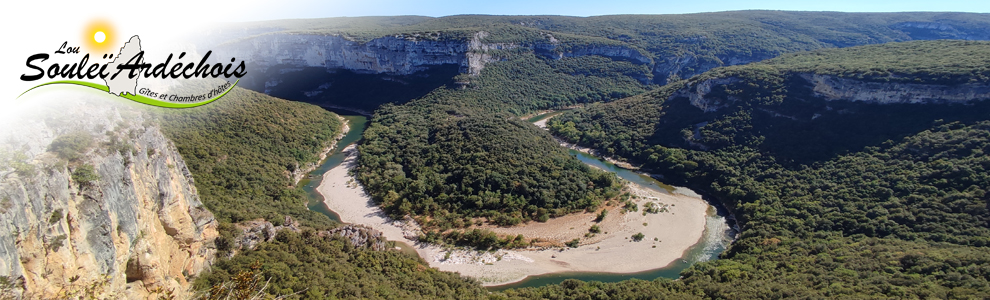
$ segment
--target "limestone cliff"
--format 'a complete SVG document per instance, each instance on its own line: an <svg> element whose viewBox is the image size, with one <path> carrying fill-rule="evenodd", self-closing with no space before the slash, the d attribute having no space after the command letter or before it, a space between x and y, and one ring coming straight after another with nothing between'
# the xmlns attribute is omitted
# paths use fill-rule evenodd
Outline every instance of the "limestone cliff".
<svg viewBox="0 0 990 300"><path fill-rule="evenodd" d="M813 92L807 97L822 99L826 101L851 101L872 104L896 104L955 103L962 104L990 98L990 84L983 82L968 83L951 85L896 82L881 82L861 80L821 74L800 73L789 75L798 82L790 84L794 86L805 86ZM706 112L713 112L739 101L738 97L730 95L711 96L711 92L745 81L737 77L720 77L702 80L688 85L672 94L668 99L687 98L692 105Z"/></svg>
<svg viewBox="0 0 990 300"><path fill-rule="evenodd" d="M748 55L736 54L727 54L714 57L709 57L690 54L684 54L677 56L665 57L658 59L657 63L653 66L653 71L654 77L659 84L665 84L673 82L677 79L686 79L718 67L724 66L741 65L772 58L778 55L777 53L764 53L754 52Z"/></svg>
<svg viewBox="0 0 990 300"><path fill-rule="evenodd" d="M250 62L253 74L268 74L263 80L266 93L273 87L283 84L282 74L314 67L323 68L332 73L336 70L348 70L360 74L409 75L442 65L458 65L462 74L478 75L485 65L499 59L491 51L529 47L539 54L556 59L592 55L597 55L626 60L641 64L652 64L652 60L645 52L631 47L619 45L570 45L565 47L550 34L545 34L543 39L516 43L488 42L489 32L477 31L468 38L447 38L437 35L407 34L379 37L363 43L338 35L330 35L277 32L239 38L208 48L220 53Z"/></svg>
<svg viewBox="0 0 990 300"><path fill-rule="evenodd" d="M359 73L384 73L396 75L404 75L424 70L427 66L449 64L466 65L464 54L469 49L466 42L453 42L409 36L390 36L378 38L365 43L356 42L341 36L331 35L271 33L243 39L219 46L216 51L251 62L257 71L264 72L270 67L282 65L296 67L323 67L329 69L343 69L355 71Z"/></svg>
<svg viewBox="0 0 990 300"><path fill-rule="evenodd" d="M0 174L0 275L16 282L18 293L27 299L90 295L100 298L145 298L159 288L174 291L185 298L189 280L210 264L215 252L213 242L217 235L217 222L200 202L190 173L174 145L140 112L101 97L82 100L43 102L21 119L4 125L2 135ZM75 99L80 98L77 93L64 95Z"/></svg>
<svg viewBox="0 0 990 300"><path fill-rule="evenodd" d="M838 77L831 75L809 74L800 74L799 76L811 85L816 96L821 97L830 101L836 100L857 101L882 104L905 103L964 103L978 99L990 99L990 85L984 82L953 85L927 84L888 82L870 82Z"/></svg>

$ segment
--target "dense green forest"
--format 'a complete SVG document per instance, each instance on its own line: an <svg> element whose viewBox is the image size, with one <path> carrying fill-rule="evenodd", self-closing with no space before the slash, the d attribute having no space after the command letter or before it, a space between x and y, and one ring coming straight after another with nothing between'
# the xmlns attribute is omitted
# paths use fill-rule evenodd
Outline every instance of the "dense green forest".
<svg viewBox="0 0 990 300"><path fill-rule="evenodd" d="M986 119L987 102L979 102L963 105L888 104L880 105L819 99L801 74L821 74L867 82L890 82L942 86L986 82L989 77L986 61L990 56L990 43L962 41L915 41L909 42L803 52L747 65L718 68L693 78L665 86L649 93L605 104L598 104L564 114L550 121L552 132L570 140L602 149L605 154L631 158L644 162L655 161L668 154L656 146L679 148L703 147L711 150L738 145L745 145L772 156L779 162L793 166L818 162L890 140L902 138L929 128L935 120L972 122ZM713 112L703 111L689 101L688 94L696 93L698 85L711 80L723 80L704 96L712 106L726 106Z"/></svg>
<svg viewBox="0 0 990 300"><path fill-rule="evenodd" d="M395 251L374 251L366 248L353 246L347 239L336 236L327 237L318 235L313 229L306 229L299 234L286 229L279 233L274 241L262 244L253 250L247 251L228 260L220 259L211 267L211 271L201 276L196 283L196 289L206 290L215 285L229 281L240 273L250 272L253 265L268 283L267 293L273 295L291 295L298 293L300 299L431 299L444 298L451 299L479 298L486 292L480 285L455 273L443 272L428 267L418 258Z"/></svg>
<svg viewBox="0 0 990 300"><path fill-rule="evenodd" d="M870 104L833 101L825 104L794 78L796 73L832 74L867 81L883 81L892 75L903 81L931 84L986 83L984 58L988 50L985 43L936 41L881 45L794 54L756 64L719 69L644 95L565 113L551 121L552 131L567 138L640 163L674 183L684 184L709 192L733 210L743 226L742 236L719 261L699 264L682 273L685 292L712 298L874 296L920 298L984 298L990 293L987 248L990 244L990 212L985 188L990 182L987 172L990 162L984 153L990 145L989 107L982 101L964 105L932 104ZM714 86L706 97L730 104L713 112L704 112L676 93L706 80L731 77L739 79Z"/></svg>
<svg viewBox="0 0 990 300"><path fill-rule="evenodd" d="M537 108L524 106L524 100L552 102L551 97L567 103L573 103L613 93L620 94L633 93L621 90L622 78L590 76L571 76L548 67L547 62L530 54L522 58L491 66L467 89L438 89L426 97L400 106L385 106L378 110L359 147L362 154L359 160L358 177L375 200L397 218L409 214L431 217L421 223L428 226L434 224L443 227L472 225L471 218L483 217L496 224L513 225L528 220L545 220L549 216L558 216L578 210L593 208L617 194L620 185L614 175L592 169L569 155L545 132L513 117L508 112ZM541 80L507 79L514 73L522 71L540 72L532 75Z"/></svg>
<svg viewBox="0 0 990 300"><path fill-rule="evenodd" d="M333 142L334 137L340 133L343 125L337 115L309 104L286 101L236 87L222 101L196 108L180 110L158 110L154 112L167 136L173 141L192 173L199 195L208 209L222 222L234 223L260 218L279 221L288 215L311 226L325 227L330 225L329 218L306 208L307 197L289 178L289 173L308 163L317 162L319 153Z"/></svg>
<svg viewBox="0 0 990 300"><path fill-rule="evenodd" d="M224 280L261 260L266 276L277 276L278 292L294 292L306 287L331 286L300 298L414 298L418 297L551 299L748 298L990 298L990 256L988 252L987 157L990 134L986 102L963 105L878 105L817 99L796 73L818 73L865 81L931 84L987 83L986 44L970 42L909 43L806 52L750 65L706 70L727 65L736 65L798 51L918 39L956 38L985 39L990 17L980 14L931 13L863 14L751 11L669 16L608 16L585 18L546 16L480 16L371 18L258 22L257 32L285 31L342 34L361 40L395 34L415 34L422 38L467 39L480 29L492 33L485 42L518 42L525 47L492 53L502 60L486 66L478 77L458 76L459 85L444 86L402 105L387 104L377 110L359 148L361 152L357 175L372 197L394 216L416 215L425 226L442 230L467 226L480 217L504 226L594 207L619 192L615 176L589 168L567 154L548 134L514 117L537 110L627 98L565 113L550 122L554 134L640 164L668 180L710 193L733 210L743 226L742 236L719 260L697 264L682 273L682 280L628 281L617 283L584 283L571 280L558 285L485 294L474 282L434 271L397 253L372 253L334 240L292 233L217 264L216 271L203 275L201 287ZM288 215L306 220L304 207L280 203L281 196L300 195L286 184L261 178L246 195L209 179L203 185L217 185L213 202L250 204L253 198L277 205L243 216L217 208L222 221ZM529 43L547 40L546 32L563 41L565 49L577 45L623 45L649 54L653 62L646 65L605 56L559 57L543 55ZM704 80L731 77L740 79L712 90L726 107L707 114L682 97L669 97ZM303 156L287 156L257 174L281 174L313 149L295 135L283 135ZM222 159L219 151L181 145L179 133L173 133L182 154L201 157L186 160L209 166ZM205 145L248 147L237 133L202 140ZM218 176L213 172L251 174L233 165L229 171L193 170L195 178ZM509 245L508 239L471 231L471 239ZM261 156L291 148L264 148L268 140L251 147ZM395 277L419 268L422 284ZM950 25L946 31L925 27L930 21ZM322 129L294 128L315 137ZM315 226L334 226L327 221L307 221ZM316 254L326 252L340 259L327 260ZM455 244L466 239L460 234L447 241ZM348 278L349 283L326 278Z"/></svg>
<svg viewBox="0 0 990 300"><path fill-rule="evenodd" d="M859 13L768 11L731 11L727 12L672 15L621 15L586 17L550 16L510 16L464 15L435 18L412 16L283 20L238 24L238 29L248 35L271 32L339 34L362 42L385 36L404 35L435 39L468 40L478 31L494 32L484 41L495 43L506 42L526 44L546 42L546 33L552 34L561 44L559 51L567 51L572 46L601 45L622 45L641 51L654 60L654 81L663 85L669 78L688 78L719 66L745 64L799 51L914 40L953 39L982 40L990 39L984 28L990 27L990 17L984 14L916 12L910 13Z"/></svg>
<svg viewBox="0 0 990 300"><path fill-rule="evenodd" d="M382 299L409 298L461 298L467 296L481 297L484 291L477 283L453 273L440 272L430 268L417 257L395 251L376 251L363 247L355 247L347 239L319 232L339 225L326 216L306 209L307 196L288 177L289 172L306 163L317 161L318 155L343 128L337 115L313 105L289 101L246 90L236 88L222 99L206 106L182 110L152 110L151 114L176 146L192 173L199 194L205 205L216 215L220 225L221 237L215 242L220 253L211 268L196 279L195 289L205 292L223 283L239 283L238 278L247 272L256 272L263 284L267 283L266 293L273 295L292 295L304 299L349 298ZM253 250L244 249L231 258L225 257L238 233L234 223L261 218L280 225L285 215L302 222L303 230L298 233L288 230L280 230L273 242L262 242Z"/></svg>

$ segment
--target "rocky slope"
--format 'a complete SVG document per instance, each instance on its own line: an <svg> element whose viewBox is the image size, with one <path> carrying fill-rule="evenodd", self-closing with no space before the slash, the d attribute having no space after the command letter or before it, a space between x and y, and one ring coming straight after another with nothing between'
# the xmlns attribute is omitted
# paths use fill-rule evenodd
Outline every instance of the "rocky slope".
<svg viewBox="0 0 990 300"><path fill-rule="evenodd" d="M159 288L172 290L184 298L189 279L209 265L215 252L213 242L217 235L217 224L212 215L201 204L188 169L172 143L136 110L116 104L105 103L105 98L85 98L76 93L63 96L84 100L39 102L39 108L4 126L0 175L0 274L16 283L18 292L27 298L69 297L87 295L115 298L145 298Z"/></svg>
<svg viewBox="0 0 990 300"><path fill-rule="evenodd" d="M808 98L817 98L827 101L846 101L873 104L962 104L990 98L990 84L983 82L956 84L926 84L895 82L880 82L860 80L824 74L798 73L790 76L798 82L791 82L791 86L805 86L810 88L812 92ZM678 98L687 98L693 106L707 112L713 112L726 107L731 107L737 102L745 100L737 96L720 94L714 96L711 92L736 87L747 80L737 77L721 77L703 80L689 85L672 94L667 101L671 101Z"/></svg>
<svg viewBox="0 0 990 300"><path fill-rule="evenodd" d="M810 74L806 73L798 75L811 85L815 95L830 101L836 100L857 101L868 103L886 104L905 103L915 104L924 103L965 103L977 100L990 99L990 84L985 82L967 83L954 85L901 83L887 82L870 82L838 77L833 75Z"/></svg>
<svg viewBox="0 0 990 300"><path fill-rule="evenodd" d="M539 54L556 59L592 55L597 55L630 61L640 64L651 64L653 60L640 50L624 45L592 45L563 47L561 42L548 33L540 39L515 43L487 41L490 33L484 31L476 31L467 38L444 37L439 34L401 34L379 37L363 43L340 35L275 32L240 38L209 48L215 51L250 62L253 76L263 76L264 87L266 94L271 88L284 83L284 74L300 71L306 68L325 68L329 74L339 70L348 70L360 74L380 74L400 76L410 75L443 65L457 65L461 73L478 75L486 64L500 60L492 51L529 47Z"/></svg>

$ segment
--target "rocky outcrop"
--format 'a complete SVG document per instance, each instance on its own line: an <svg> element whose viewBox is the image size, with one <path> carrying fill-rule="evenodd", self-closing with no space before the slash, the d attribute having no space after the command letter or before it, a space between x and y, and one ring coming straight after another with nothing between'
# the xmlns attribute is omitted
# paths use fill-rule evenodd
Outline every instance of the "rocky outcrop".
<svg viewBox="0 0 990 300"><path fill-rule="evenodd" d="M832 75L808 74L800 74L799 76L811 85L816 96L831 101L839 100L881 104L910 103L914 104L925 103L965 103L976 100L990 99L990 84L984 83L969 83L953 85L904 83L896 82L871 82L839 77Z"/></svg>
<svg viewBox="0 0 990 300"><path fill-rule="evenodd" d="M625 60L640 64L651 65L653 61L645 52L638 49L622 45L597 45L565 46L558 42L550 35L548 41L535 42L529 45L539 54L557 59L572 57L578 57L590 55L595 55L607 57L620 60Z"/></svg>
<svg viewBox="0 0 990 300"><path fill-rule="evenodd" d="M712 92L713 87L728 85L742 81L741 79L734 77L728 77L726 78L717 78L707 79L695 84L689 85L672 94L671 99L683 97L688 98L690 103L694 106L706 112L713 112L721 108L729 106L733 102L739 100L734 98L722 99L708 97L708 94Z"/></svg>
<svg viewBox="0 0 990 300"><path fill-rule="evenodd" d="M240 231L234 242L233 250L230 254L231 258L238 251L253 249L263 242L270 242L274 240L281 231L286 230L297 232L301 232L301 224L286 216L282 224L277 226L270 222L262 219L243 222L236 225ZM316 232L316 236L327 237L339 236L346 240L355 247L364 247L376 251L380 251L389 250L388 244L382 233L374 229L358 225L354 225L349 224L343 226L324 231Z"/></svg>
<svg viewBox="0 0 990 300"><path fill-rule="evenodd" d="M814 93L808 97L818 98L828 101L849 101L873 104L938 104L953 103L962 104L981 100L990 99L990 84L983 82L950 85L938 84L928 84L897 82L881 82L860 80L829 75L806 73L788 75L799 80L794 84L808 86ZM687 98L692 105L706 112L713 112L740 100L736 97L730 95L723 97L711 97L710 94L714 89L739 83L744 80L737 77L722 77L708 79L689 85L677 91L670 96L670 100L677 98Z"/></svg>
<svg viewBox="0 0 990 300"><path fill-rule="evenodd" d="M362 73L383 73L395 75L406 75L421 71L432 65L454 64L467 66L464 54L468 49L467 43L460 41L445 41L433 38L401 35L376 38L364 44L335 35L272 33L248 38L218 46L218 52L250 62L261 72L265 72L269 67L282 65L296 67L323 67L329 69L344 69Z"/></svg>
<svg viewBox="0 0 990 300"><path fill-rule="evenodd" d="M627 60L641 64L652 64L652 59L644 52L628 46L612 45L564 46L547 33L545 40L516 43L496 43L484 41L490 34L484 31L477 31L470 39L442 38L438 36L413 34L381 37L362 43L337 35L270 33L244 38L211 47L219 53L244 60L252 63L252 72L266 73L271 68L278 68L278 73L294 72L310 67L326 68L330 72L336 69L343 69L365 74L410 75L440 65L459 65L461 73L478 75L486 64L497 61L499 56L491 54L492 50L506 50L521 47L530 47L540 54L554 58L575 57L590 55L598 55ZM269 88L283 83L277 78L268 78L264 87Z"/></svg>
<svg viewBox="0 0 990 300"><path fill-rule="evenodd" d="M74 297L92 293L101 298L146 298L159 288L172 291L184 298L191 278L208 266L214 255L213 241L217 236L217 222L200 202L190 172L173 144L139 112L129 108L108 104L104 98L41 103L42 109L5 125L0 150L5 155L0 170L0 197L3 203L0 213L0 275L17 281L19 293L26 298ZM71 135L78 142L68 149L53 145L53 140Z"/></svg>
<svg viewBox="0 0 990 300"><path fill-rule="evenodd" d="M990 39L990 32L983 30L968 30L958 26L954 26L952 21L937 21L933 22L903 22L895 24L890 28L903 31L915 39L951 39L974 40L986 40Z"/></svg>
<svg viewBox="0 0 990 300"><path fill-rule="evenodd" d="M657 62L653 67L653 73L657 84L668 84L680 79L687 79L718 67L736 65L741 65L759 61L775 57L777 55L754 53L750 55L725 55L714 58L703 57L689 54L681 56L667 57Z"/></svg>
<svg viewBox="0 0 990 300"><path fill-rule="evenodd" d="M319 235L324 236L340 236L356 247L364 247L376 251L380 251L389 250L388 244L381 232L374 229L365 227L358 225L346 225L326 231L320 232Z"/></svg>
<svg viewBox="0 0 990 300"><path fill-rule="evenodd" d="M286 215L281 225L276 225L263 219L247 221L236 224L236 226L240 232L234 240L233 251L228 254L232 258L238 251L254 249L260 243L273 241L280 230L290 230L296 232L300 232L301 224Z"/></svg>
<svg viewBox="0 0 990 300"><path fill-rule="evenodd" d="M486 64L499 60L488 52L492 50L505 50L519 48L519 44L505 43L485 43L481 41L490 35L484 31L479 31L474 34L468 45L468 50L465 55L467 66L467 73L473 76L478 76Z"/></svg>

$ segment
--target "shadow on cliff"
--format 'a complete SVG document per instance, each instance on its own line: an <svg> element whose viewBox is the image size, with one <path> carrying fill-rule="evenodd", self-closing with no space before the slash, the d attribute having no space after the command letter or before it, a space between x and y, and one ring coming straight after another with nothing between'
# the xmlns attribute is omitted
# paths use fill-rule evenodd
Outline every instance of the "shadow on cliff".
<svg viewBox="0 0 990 300"><path fill-rule="evenodd" d="M270 67L264 72L255 72L242 79L239 86L285 99L309 103L326 107L331 106L355 109L371 112L386 103L400 104L421 97L442 86L454 84L453 77L459 74L459 65L445 65L431 66L425 70L408 75L365 74L343 69L328 69L320 67L308 67L304 68L285 66Z"/></svg>
<svg viewBox="0 0 990 300"><path fill-rule="evenodd" d="M709 150L717 150L736 145L747 145L775 158L778 163L792 168L824 162L852 152L861 151L867 147L885 147L886 140L896 141L932 128L940 124L955 122L969 124L984 119L990 108L990 100L977 100L966 104L952 103L898 103L886 104L866 103L859 101L830 101L817 97L805 82L792 78L785 82L786 88L785 99L780 103L763 105L735 102L723 91L727 88L715 88L707 97L729 104L713 112L705 112L692 105L686 97L675 97L664 102L662 106L663 116L654 129L653 135L647 138L653 143L669 147L698 149L698 145L703 145ZM692 133L694 145L684 137ZM740 98L756 98L744 92Z"/></svg>

